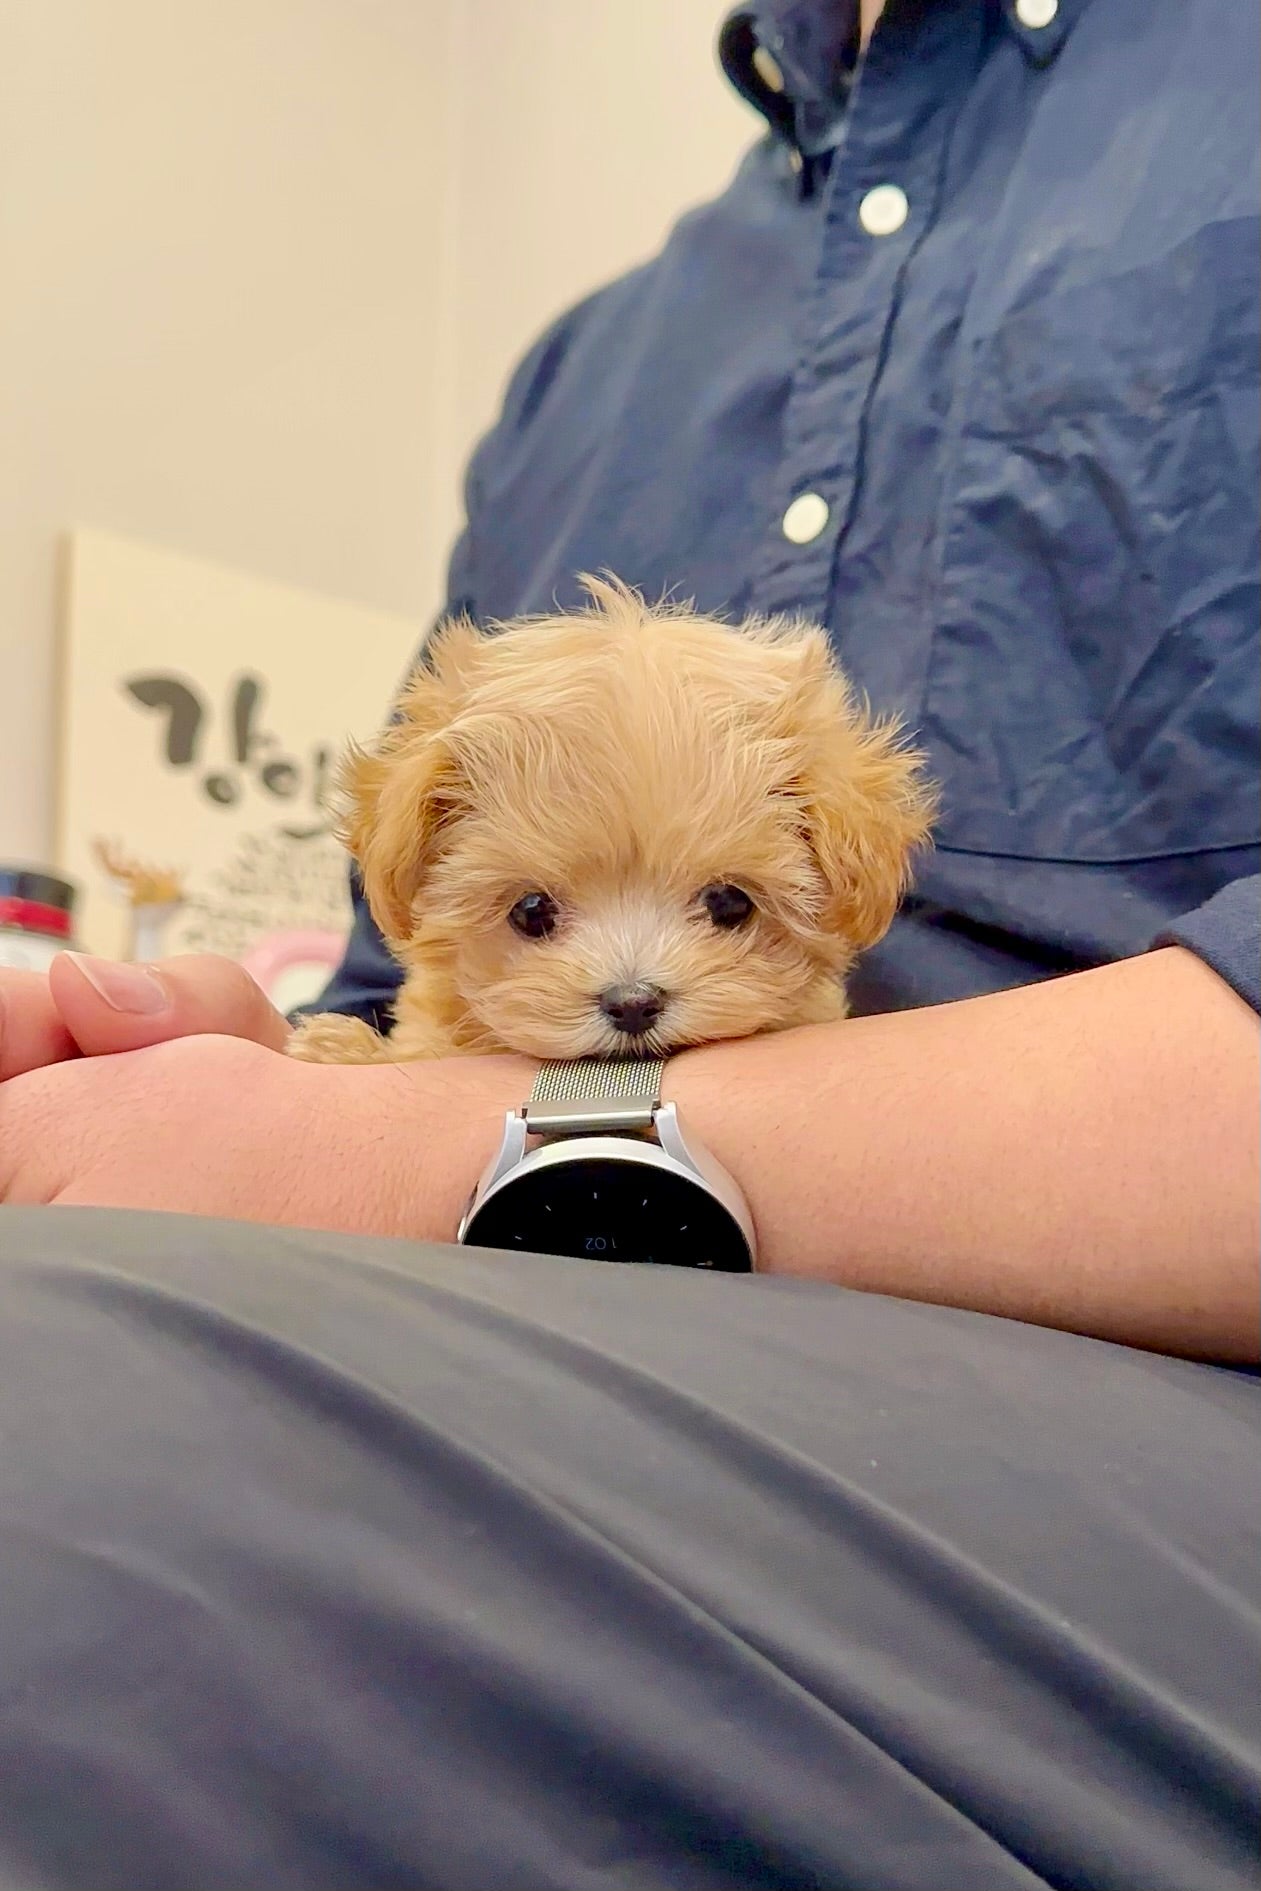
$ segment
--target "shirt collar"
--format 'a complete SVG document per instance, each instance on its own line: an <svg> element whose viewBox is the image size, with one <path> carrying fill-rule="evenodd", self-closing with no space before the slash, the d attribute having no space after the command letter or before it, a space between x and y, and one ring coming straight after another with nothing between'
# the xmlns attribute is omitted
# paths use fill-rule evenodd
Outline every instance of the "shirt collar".
<svg viewBox="0 0 1261 1891"><path fill-rule="evenodd" d="M769 54L782 78L784 91L798 104L836 105L843 101L854 60L858 19L858 0L747 0L758 44Z"/></svg>
<svg viewBox="0 0 1261 1891"><path fill-rule="evenodd" d="M730 83L762 114L779 137L804 156L821 152L836 143L852 77L856 39L857 0L747 0L728 15L719 35L719 58Z"/></svg>
<svg viewBox="0 0 1261 1891"><path fill-rule="evenodd" d="M857 32L858 0L747 0L729 13L719 33L719 57L730 83L766 118L773 131L807 156L835 143L853 77ZM973 0L1009 31L1031 64L1042 68L1057 56L1088 0L1011 0ZM1028 24L1049 13L1044 24Z"/></svg>

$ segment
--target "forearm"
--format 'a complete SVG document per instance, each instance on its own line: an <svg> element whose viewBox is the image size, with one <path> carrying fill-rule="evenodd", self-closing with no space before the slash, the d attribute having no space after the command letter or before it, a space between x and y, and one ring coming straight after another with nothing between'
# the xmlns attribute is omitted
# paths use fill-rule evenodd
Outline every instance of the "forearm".
<svg viewBox="0 0 1261 1891"><path fill-rule="evenodd" d="M1257 1357L1261 1316L1258 1259L1258 1020L1228 986L1191 954L1175 947L1104 969L996 996L696 1051L670 1065L666 1090L697 1134L738 1178L752 1203L765 1268L832 1279L853 1287L980 1310L1175 1352L1224 1358Z"/></svg>

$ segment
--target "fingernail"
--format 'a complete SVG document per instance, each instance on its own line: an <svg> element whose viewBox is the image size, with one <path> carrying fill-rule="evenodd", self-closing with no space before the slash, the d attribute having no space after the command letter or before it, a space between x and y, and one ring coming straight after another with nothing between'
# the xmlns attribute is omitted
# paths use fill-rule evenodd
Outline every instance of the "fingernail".
<svg viewBox="0 0 1261 1891"><path fill-rule="evenodd" d="M80 972L106 1004L118 1012L133 1015L155 1015L169 1008L170 996L160 978L145 965L120 963L75 953L67 953Z"/></svg>

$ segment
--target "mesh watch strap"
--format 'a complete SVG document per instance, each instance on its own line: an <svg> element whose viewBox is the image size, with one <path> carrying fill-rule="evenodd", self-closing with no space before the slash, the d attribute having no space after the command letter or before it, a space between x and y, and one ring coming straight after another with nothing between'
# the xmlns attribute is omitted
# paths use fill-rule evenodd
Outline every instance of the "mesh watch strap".
<svg viewBox="0 0 1261 1891"><path fill-rule="evenodd" d="M523 1112L529 1133L543 1135L618 1133L651 1130L660 1098L664 1061L659 1059L587 1059L544 1063Z"/></svg>

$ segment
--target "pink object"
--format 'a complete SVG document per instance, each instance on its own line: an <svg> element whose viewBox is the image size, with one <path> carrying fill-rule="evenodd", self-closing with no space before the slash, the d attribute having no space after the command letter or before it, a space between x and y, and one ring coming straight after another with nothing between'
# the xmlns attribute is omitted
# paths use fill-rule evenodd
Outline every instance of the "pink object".
<svg viewBox="0 0 1261 1891"><path fill-rule="evenodd" d="M273 1002L283 1010L316 996L328 977L341 961L345 942L340 933L317 930L293 930L268 935L240 957L240 961ZM294 997L291 990L299 985L311 988Z"/></svg>

